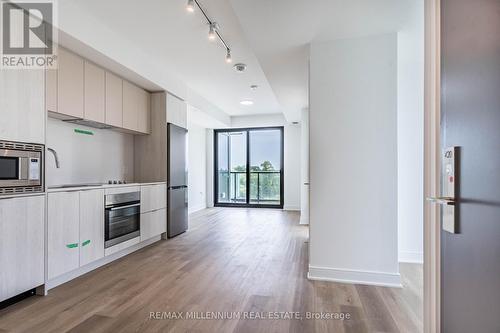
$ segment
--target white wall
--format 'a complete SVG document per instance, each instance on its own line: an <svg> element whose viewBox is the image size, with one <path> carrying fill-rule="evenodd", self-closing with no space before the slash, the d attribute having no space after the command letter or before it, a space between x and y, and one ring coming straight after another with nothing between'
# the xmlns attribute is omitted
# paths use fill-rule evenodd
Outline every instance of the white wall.
<svg viewBox="0 0 500 333"><path fill-rule="evenodd" d="M284 126L284 210L295 210L299 211L301 206L300 202L301 184L301 128L300 124L296 124L288 123L282 114L274 114L270 115L240 116L235 117L231 117L231 127L236 128L278 126Z"/></svg>
<svg viewBox="0 0 500 333"><path fill-rule="evenodd" d="M401 285L398 264L397 213L397 34L384 35L311 44L310 59L310 248L309 275L311 279L330 280L385 285Z"/></svg>
<svg viewBox="0 0 500 333"><path fill-rule="evenodd" d="M423 1L412 1L411 20L407 22L405 28L398 33L398 228L399 250L399 261L423 263L423 158L424 108L423 104L424 98L424 16Z"/></svg>
<svg viewBox="0 0 500 333"><path fill-rule="evenodd" d="M188 204L190 213L206 208L206 161L206 129L200 126L191 121L188 121L188 168L189 172L188 179Z"/></svg>
<svg viewBox="0 0 500 333"><path fill-rule="evenodd" d="M284 132L284 206L284 210L292 210L301 211L301 183L302 185L301 176L301 126L298 124L291 124L289 123L285 125Z"/></svg>
<svg viewBox="0 0 500 333"><path fill-rule="evenodd" d="M60 164L60 169L56 169L54 159L51 153L46 153L47 186L51 185L106 182L110 180L120 180L133 181L134 169L134 144L133 135L107 130L101 130L64 122L56 119L48 118L47 127L47 137L46 142L47 146L56 150L59 156ZM75 128L83 129L92 131L94 135L86 135L74 133Z"/></svg>
<svg viewBox="0 0 500 333"><path fill-rule="evenodd" d="M309 224L309 192L310 188L309 183L310 182L309 175L309 109L305 109L301 111L301 185L301 211L300 224Z"/></svg>

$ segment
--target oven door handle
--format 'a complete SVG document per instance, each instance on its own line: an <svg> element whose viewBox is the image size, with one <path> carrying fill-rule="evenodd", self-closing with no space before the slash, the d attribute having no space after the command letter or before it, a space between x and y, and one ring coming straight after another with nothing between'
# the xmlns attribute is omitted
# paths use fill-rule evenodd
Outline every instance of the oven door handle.
<svg viewBox="0 0 500 333"><path fill-rule="evenodd" d="M123 206L119 206L110 208L111 211L115 211L116 210L129 208L134 207L140 206L140 203L136 203L136 204L127 205Z"/></svg>

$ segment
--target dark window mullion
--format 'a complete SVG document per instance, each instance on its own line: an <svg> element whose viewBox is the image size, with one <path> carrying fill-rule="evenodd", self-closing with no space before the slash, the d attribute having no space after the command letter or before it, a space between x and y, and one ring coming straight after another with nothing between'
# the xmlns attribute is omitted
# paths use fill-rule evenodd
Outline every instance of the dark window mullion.
<svg viewBox="0 0 500 333"><path fill-rule="evenodd" d="M250 131L246 130L246 150L247 148L246 154L247 158L246 169L246 204L250 204Z"/></svg>

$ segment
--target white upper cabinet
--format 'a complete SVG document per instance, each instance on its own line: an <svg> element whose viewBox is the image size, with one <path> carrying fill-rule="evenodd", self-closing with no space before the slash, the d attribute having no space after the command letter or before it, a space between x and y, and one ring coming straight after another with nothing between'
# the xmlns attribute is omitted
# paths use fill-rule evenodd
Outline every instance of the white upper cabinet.
<svg viewBox="0 0 500 333"><path fill-rule="evenodd" d="M58 74L56 69L51 69L46 71L46 88L45 86L46 92L46 109L49 111L53 112L57 112L57 76Z"/></svg>
<svg viewBox="0 0 500 333"><path fill-rule="evenodd" d="M123 128L134 131L137 131L138 127L138 102L139 96L138 92L139 88L127 81L123 81Z"/></svg>
<svg viewBox="0 0 500 333"><path fill-rule="evenodd" d="M58 51L57 100L57 112L69 116L79 118L84 118L84 59L60 47Z"/></svg>
<svg viewBox="0 0 500 333"><path fill-rule="evenodd" d="M138 104L138 131L146 134L150 133L150 118L151 120L150 111L150 93L140 88L138 96L139 97Z"/></svg>
<svg viewBox="0 0 500 333"><path fill-rule="evenodd" d="M5 140L44 144L45 142L45 108L44 99L45 92L44 88L45 84L45 71L41 70L1 69L0 72L0 140Z"/></svg>
<svg viewBox="0 0 500 333"><path fill-rule="evenodd" d="M136 133L147 134L151 133L150 102L151 97L149 92L133 84L81 57L61 47L58 50L58 70L46 70L46 78L45 95L46 101L45 109L49 111L51 116L62 119L69 118L79 118L101 124L106 124L118 129L125 129Z"/></svg>
<svg viewBox="0 0 500 333"><path fill-rule="evenodd" d="M84 85L84 119L94 121L100 123L105 123L105 71L101 68L85 60Z"/></svg>
<svg viewBox="0 0 500 333"><path fill-rule="evenodd" d="M167 122L187 129L187 106L186 102L172 95L167 93L166 112L166 116Z"/></svg>
<svg viewBox="0 0 500 333"><path fill-rule="evenodd" d="M117 76L109 72L105 72L105 124L121 128L123 127L123 80Z"/></svg>
<svg viewBox="0 0 500 333"><path fill-rule="evenodd" d="M145 133L145 134L150 132L150 94L144 90L127 81L123 81L123 128L136 132Z"/></svg>

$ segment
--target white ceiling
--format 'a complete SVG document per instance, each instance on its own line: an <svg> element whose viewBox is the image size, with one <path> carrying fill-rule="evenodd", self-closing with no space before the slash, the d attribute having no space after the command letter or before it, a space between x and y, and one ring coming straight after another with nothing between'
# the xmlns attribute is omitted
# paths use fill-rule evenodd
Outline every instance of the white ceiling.
<svg viewBox="0 0 500 333"><path fill-rule="evenodd" d="M356 37L386 33L398 31L405 23L412 8L411 4L420 2L424 0L260 0L231 0L232 5L249 42L261 65L289 121L295 121L300 119L300 111L308 106L308 70L309 44L314 41L324 41L342 38Z"/></svg>
<svg viewBox="0 0 500 333"><path fill-rule="evenodd" d="M424 0L199 0L206 10L220 25L222 34L232 49L234 62L244 62L249 66L245 74L238 74L224 61L225 51L221 44L207 40L208 27L200 11L190 14L185 11L186 0L150 0L146 1L116 0L64 0L66 7L70 2L72 10L84 11L97 21L115 34L127 39L131 46L147 54L152 65L174 75L192 90L231 116L276 113L284 113L288 121L300 121L300 111L308 106L308 45L312 42L398 31L405 23L412 4ZM242 99L251 99L256 103L249 107L238 104ZM259 85L259 89L253 91L248 87L253 84Z"/></svg>
<svg viewBox="0 0 500 333"><path fill-rule="evenodd" d="M228 0L199 1L207 5L206 12L219 23L223 35L232 50L233 63L242 62L248 65L246 73L238 74L225 61L225 49L218 41L210 42L207 37L208 27L200 11L190 14L185 11L186 0L151 0L147 1L99 0L64 0L73 2L79 10L84 10L110 30L128 39L134 48L140 48L148 54L158 67L164 68L184 81L186 85L197 92L206 99L230 115L239 115L269 113L280 113L281 109L254 54L248 47L244 35ZM252 99L255 103L252 107L242 106L239 102L244 99ZM259 85L259 89L252 91L249 86L253 84Z"/></svg>

